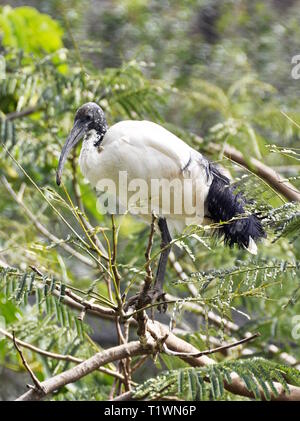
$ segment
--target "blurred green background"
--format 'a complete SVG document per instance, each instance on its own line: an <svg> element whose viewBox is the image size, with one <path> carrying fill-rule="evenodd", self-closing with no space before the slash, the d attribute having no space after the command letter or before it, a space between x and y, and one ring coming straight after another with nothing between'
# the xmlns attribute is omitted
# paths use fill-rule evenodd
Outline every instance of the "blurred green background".
<svg viewBox="0 0 300 421"><path fill-rule="evenodd" d="M300 80L292 78L293 57L300 53L300 0L177 0L9 1L0 1L0 54L5 60L5 66L0 67L0 96L1 142L43 190L44 194L70 219L72 215L60 196L56 196L55 175L58 157L77 108L86 101L97 101L104 109L110 124L122 119L149 119L159 122L214 160L226 167L232 178L256 199L256 207L266 214L268 238L253 262L242 250L226 250L218 241L206 239L213 248L213 252L191 238L177 254L186 273L228 268L241 265L259 267L266 266L274 269L255 270L246 278L238 278L250 290L270 278L271 286L247 297L230 295L231 276L224 275L221 288L218 276L208 289L208 295L222 290L223 297L213 304L203 295L203 302L208 308L235 320L240 327L240 334L251 328L258 328L262 335L254 352L275 359L279 356L269 356L265 345L272 341L299 361L299 341L292 337L293 316L300 314L298 266L300 248L299 235L299 206L290 204L257 177L224 158L223 145L231 145L241 152L246 163L253 157L270 166L299 188L299 168ZM96 281L99 276L82 262L74 264L74 258L43 237L4 186L0 184L0 264L3 270L13 267L20 273L27 272L32 265L53 277L87 291L93 283L98 292L105 293L104 284ZM86 357L95 351L81 338L78 326L70 326L50 307L48 320L42 307L16 292L19 284L12 274L12 282L4 291L3 273L0 295L0 313L10 331L14 329L19 338L52 350ZM67 238L69 233L19 168L15 165L2 148L0 158L1 172L38 220L59 238ZM125 288L133 271L142 266L148 233L144 225L127 216L120 219L119 262ZM0 399L14 398L24 390L22 367L16 356L7 352L13 348L9 341L0 340ZM112 380L107 376L95 374L73 387L67 388L57 394L56 399L107 399ZM86 212L93 224L110 227L109 219L97 213L94 193L77 172ZM99 346L107 347L116 343L116 337L111 335L111 323L89 319L85 328ZM197 334L191 339L201 349L205 347L196 332L207 332L203 317L179 314L178 319L190 334ZM56 365L29 353L28 358L41 379L65 368L62 364ZM176 273L170 269L168 273L168 291L175 295L188 296L186 285L175 285ZM136 380L141 381L162 369L150 362L146 372L137 372ZM210 333L219 338L232 336L221 327L209 326ZM69 164L65 174L67 188L71 191L74 172ZM162 361L163 368L178 368L179 362ZM251 321L233 310L232 306L252 315ZM218 150L210 148L211 142L218 146ZM198 281L202 286L206 275ZM292 265L290 272L285 261ZM169 323L167 314L162 320Z"/></svg>

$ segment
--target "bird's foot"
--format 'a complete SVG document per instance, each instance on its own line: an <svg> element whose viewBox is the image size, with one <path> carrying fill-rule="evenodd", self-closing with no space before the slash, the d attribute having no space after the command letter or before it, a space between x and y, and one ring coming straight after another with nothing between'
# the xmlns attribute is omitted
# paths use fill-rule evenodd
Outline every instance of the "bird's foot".
<svg viewBox="0 0 300 421"><path fill-rule="evenodd" d="M150 304L151 305L158 303L159 303L157 307L159 312L161 313L161 312L165 313L167 309L167 304L168 303L164 302L166 298L165 297L166 293L162 290L154 287L154 288L146 292L142 292L133 296L133 297L129 298L126 304L125 305L125 311L127 311L129 307L133 307L137 310L146 306Z"/></svg>
<svg viewBox="0 0 300 421"><path fill-rule="evenodd" d="M158 304L157 308L160 313L162 312L165 313L167 309L167 303L165 302L166 298L166 292L165 292L161 289L155 288L155 287L147 292L147 299L149 300L149 304L154 304L158 303Z"/></svg>

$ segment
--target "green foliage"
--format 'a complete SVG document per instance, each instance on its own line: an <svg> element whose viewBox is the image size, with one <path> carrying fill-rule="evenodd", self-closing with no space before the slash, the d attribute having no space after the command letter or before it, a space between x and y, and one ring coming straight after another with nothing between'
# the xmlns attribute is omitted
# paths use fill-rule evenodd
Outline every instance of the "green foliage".
<svg viewBox="0 0 300 421"><path fill-rule="evenodd" d="M68 307L64 305L65 291L66 287L65 284L56 281L55 278L46 276L40 277L34 272L28 273L21 273L16 270L4 270L0 270L0 287L3 292L3 298L6 303L13 302L22 308L27 308L31 296L35 296L35 303L31 310L33 315L38 319L46 315L48 320L62 328L61 334L65 334L70 338L72 343L76 337L82 342L84 336L85 328L82 323L78 320L76 316ZM35 330L36 326L31 326ZM39 335L41 329L39 326ZM90 330L86 326L87 331Z"/></svg>
<svg viewBox="0 0 300 421"><path fill-rule="evenodd" d="M282 237L289 238L290 242L294 242L298 239L298 235L300 227L299 215L300 213L300 208L298 203L288 203L280 207L272 210L268 217L270 226L273 227L277 235L274 242Z"/></svg>
<svg viewBox="0 0 300 421"><path fill-rule="evenodd" d="M100 258L90 236L96 235L106 252L113 250L111 219L97 212L95 193L77 172L76 153L70 159L64 173L65 191L55 186L55 170L61 148L72 125L76 108L86 101L97 101L104 109L110 124L123 119L148 119L160 122L191 145L225 167L237 189L253 199L246 211L258 212L268 233L268 238L260 244L258 256L250 259L246 251L224 248L222 242L209 234L220 225L209 227L189 227L179 238L174 238L176 256L188 278L184 281L173 267L168 266L166 290L175 297L169 307L168 322L182 337L201 351L208 348L209 336L221 342L238 338L250 331L260 331L261 337L250 345L253 353L265 358L242 358L238 349L226 356L219 354L213 356L216 363L209 367L189 369L182 360L163 354L157 364L157 371L167 366L168 371L153 378L152 366L134 374L136 397L149 399L172 395L195 400L225 400L235 398L222 387L232 372L238 373L249 391L258 399L258 387L262 388L267 400L271 391L275 393L273 382L299 384L298 371L280 363L283 355L269 352L268 344L273 343L297 362L300 358L300 350L292 333L294 316L300 313L299 286L300 230L299 203L289 203L260 177L224 158L222 147L229 144L237 148L247 162L252 156L281 171L295 186L299 186L298 165L299 111L297 90L286 74L290 59L284 45L285 30L291 34L291 45L298 46L299 29L295 22L299 12L293 8L286 9L284 31L271 23L278 21L279 14L268 2L224 1L212 8L210 2L200 0L165 2L126 1L112 2L88 13L89 2L67 2L70 8L62 15L60 2L36 2L58 19L60 23L30 7L1 8L0 21L6 66L5 79L0 79L0 140L0 226L0 317L4 318L8 333L14 331L17 338L48 351L86 359L104 347L117 343L114 322L94 322L87 317L80 322L78 311L67 306L70 293L110 310L116 306L118 295L114 290L112 267ZM117 266L121 279L121 294L138 292L145 275L145 254L150 230L128 215L118 218ZM71 386L64 387L51 400L108 399L114 378L108 374L96 372ZM26 349L26 357L41 380L69 369L70 362L49 359ZM0 364L20 371L22 367L10 340L0 339ZM152 256L153 273L159 256L159 238L155 235ZM223 319L217 324L208 316L211 312L236 323L230 331ZM208 12L213 12L210 34L205 21ZM68 49L62 49L62 34ZM212 150L211 144L217 144L221 148ZM88 231L83 224L88 221L91 225ZM108 331L110 342L103 343ZM111 281L112 294L106 289ZM130 338L137 333L130 328ZM74 23L80 30L72 32ZM81 39L87 33L90 39ZM86 7L86 13L78 12Z"/></svg>
<svg viewBox="0 0 300 421"><path fill-rule="evenodd" d="M3 38L3 46L17 48L29 53L35 53L42 56L45 53L52 53L63 47L62 39L63 31L60 25L49 16L48 15L39 13L36 9L26 6L13 9L9 5L2 8L0 15L0 33Z"/></svg>
<svg viewBox="0 0 300 421"><path fill-rule="evenodd" d="M263 392L263 397L267 400L271 400L271 393L278 397L278 393L274 385L275 381L280 383L285 391L289 393L287 382L296 385L300 385L300 376L298 370L260 358L252 358L233 361L227 361L201 368L186 368L165 372L158 376L147 381L135 389L134 393L134 397L138 399L158 400L165 396L174 395L184 399L196 401L211 400L226 400L230 399L230 394L224 390L224 382L232 385L232 378L236 373L242 379L247 389L259 401L262 397L259 390L260 386Z"/></svg>

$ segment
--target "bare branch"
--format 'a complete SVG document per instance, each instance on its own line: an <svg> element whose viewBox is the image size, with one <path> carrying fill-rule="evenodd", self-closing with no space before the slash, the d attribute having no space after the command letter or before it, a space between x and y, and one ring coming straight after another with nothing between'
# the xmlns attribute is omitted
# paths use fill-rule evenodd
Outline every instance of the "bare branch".
<svg viewBox="0 0 300 421"><path fill-rule="evenodd" d="M105 318L109 318L110 319L115 317L115 313L114 309L105 307L94 303L90 300L90 301L86 300L75 293L69 288L65 288L65 292L64 303L68 305L73 308L75 308L81 311L84 310L89 312L93 314L100 315ZM51 293L58 298L61 294L60 288L57 284ZM31 269L35 271L39 276L43 276L42 272L34 266L31 266ZM50 280L44 279L44 283L50 284Z"/></svg>
<svg viewBox="0 0 300 421"><path fill-rule="evenodd" d="M20 346L28 349L31 351L52 359L66 361L79 364L85 360L75 357L71 355L65 355L51 352L43 350L42 349L21 340L15 338L14 344L15 343ZM99 367L99 371L112 376L121 380L124 379L122 375L116 371L111 370L107 368ZM13 335L0 327L0 333L4 336L12 340L13 340Z"/></svg>
<svg viewBox="0 0 300 421"><path fill-rule="evenodd" d="M74 382L96 370L100 367L114 361L125 359L127 357L147 354L153 352L153 345L142 346L138 340L127 344L120 345L98 353L76 366L53 377L42 382L42 385L45 392L45 396L59 389L67 384ZM40 400L42 397L34 390L30 390L17 399L19 401L27 401Z"/></svg>
<svg viewBox="0 0 300 421"><path fill-rule="evenodd" d="M134 400L132 396L134 394L130 391L126 392L120 395L113 399L113 401L129 401Z"/></svg>
<svg viewBox="0 0 300 421"><path fill-rule="evenodd" d="M232 160L237 163L252 171L267 182L272 188L279 192L287 199L291 201L295 201L300 202L300 193L295 186L283 178L282 178L280 174L270 167L264 164L255 158L251 157L246 161L242 153L230 145L226 144L224 147L224 155ZM209 146L212 150L220 151L223 146L215 143L210 143Z"/></svg>
<svg viewBox="0 0 300 421"><path fill-rule="evenodd" d="M157 335L162 336L169 333L165 343L170 350L186 354L199 353L199 350L190 344L174 335L173 333L166 331L160 323L149 320L148 323L148 328L156 330ZM271 400L286 401L300 401L300 388L292 385L288 385L290 392L288 395L281 384L277 382L272 382L278 393L277 397L270 389ZM224 382L224 388L234 394L247 397L254 398L253 393L248 390L243 381L236 373L231 373L231 383ZM204 355L199 357L189 356L181 356L180 358L187 362L189 364L194 367L200 367L215 364L216 361ZM265 396L263 391L260 387L261 398L264 400Z"/></svg>
<svg viewBox="0 0 300 421"><path fill-rule="evenodd" d="M112 227L113 246L112 253L111 263L114 276L118 290L117 292L116 290L117 298L119 297L120 289L120 282L121 278L117 267L117 230L115 222L115 218L114 215L111 215ZM121 299L120 301L120 306L121 304Z"/></svg>
<svg viewBox="0 0 300 421"><path fill-rule="evenodd" d="M23 364L25 368L28 372L34 384L34 388L30 390L33 390L39 393L39 394L44 395L45 393L43 386L34 373L31 369L24 356L20 348L19 347L15 337L15 333L13 331L12 338L13 342L15 347L21 358ZM32 387L28 385L28 387L30 387L31 388Z"/></svg>
<svg viewBox="0 0 300 421"><path fill-rule="evenodd" d="M28 116L40 110L41 108L41 106L39 105L35 105L37 106L30 107L26 109L19 111L15 111L7 114L6 116L6 120L13 120L27 116Z"/></svg>
<svg viewBox="0 0 300 421"><path fill-rule="evenodd" d="M131 369L132 373L136 371L137 369L143 365L148 358L148 355L141 357Z"/></svg>
<svg viewBox="0 0 300 421"><path fill-rule="evenodd" d="M223 345L216 348L203 351L195 353L187 354L182 353L174 352L168 349L166 345L164 345L163 349L167 354L182 357L189 356L200 357L200 356L212 354L217 352L221 352L224 350L238 346L254 339L260 336L259 332L254 334L248 337L230 344Z"/></svg>
<svg viewBox="0 0 300 421"><path fill-rule="evenodd" d="M101 366L111 362L139 355L145 355L159 352L161 344L164 340L169 350L185 355L179 357L192 366L205 366L215 364L215 360L203 355L199 357L188 355L189 354L199 354L199 350L185 341L177 337L158 322L154 322L148 320L147 326L152 338L148 336L146 346L137 341L117 346L96 354L92 357L75 367L42 382L45 393L47 395L67 384L74 382L96 370ZM272 383L278 392L278 397L270 390L271 400L277 400L296 401L300 400L300 388L292 385L288 385L290 393L287 395L282 385L277 382ZM231 373L231 383L224 382L225 389L235 394L252 398L254 397L253 393L248 390L243 381L236 373ZM40 400L42 397L34 390L30 390L16 400ZM152 337L162 338L161 343L158 344L153 341ZM261 398L265 399L263 390L260 387Z"/></svg>

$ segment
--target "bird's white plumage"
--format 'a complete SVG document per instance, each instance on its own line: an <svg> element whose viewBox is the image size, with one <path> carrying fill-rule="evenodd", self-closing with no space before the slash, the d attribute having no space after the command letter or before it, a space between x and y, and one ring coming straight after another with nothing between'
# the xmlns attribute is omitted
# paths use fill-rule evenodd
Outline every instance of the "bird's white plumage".
<svg viewBox="0 0 300 421"><path fill-rule="evenodd" d="M182 193L182 202L196 193L202 198L198 207L193 215L184 213L184 208L182 214L177 214L172 207L172 196L171 199L171 207L167 210L160 206L158 211L159 215L166 217L170 231L182 231L186 225L192 223L199 224L203 223L204 215L204 203L211 183L211 179L207 170L208 162L196 151L176 136L161 126L149 121L129 121L120 122L112 126L106 133L102 141L98 154L95 150L96 133L91 131L84 140L79 161L82 173L95 188L102 179L108 179L113 181L117 187L117 192L119 187L119 171L127 172L128 184L133 180L140 179L146 181L150 192L151 179L164 180L181 180L188 179L193 182L184 187ZM143 198L143 205L149 204L151 198L148 196ZM149 206L150 212L143 217L149 221L152 211ZM129 203L134 192L128 192Z"/></svg>
<svg viewBox="0 0 300 421"><path fill-rule="evenodd" d="M248 247L245 247L246 250L250 253L254 255L257 255L257 246L255 242L251 236L249 236L249 243Z"/></svg>
<svg viewBox="0 0 300 421"><path fill-rule="evenodd" d="M246 198L231 186L227 177L213 164L176 136L161 126L148 121L123 121L108 128L104 112L96 103L90 102L81 106L76 112L74 124L64 145L59 159L56 177L57 185L61 184L62 173L66 159L71 150L84 137L79 163L83 174L99 193L97 204L98 211L107 213L123 213L128 211L139 215L150 223L153 212L158 216L157 220L163 243L169 242L170 236L175 231L181 233L188 224L203 225L212 223L227 222L219 226L217 233L224 238L224 243L230 247L236 244L253 254L257 253L256 240L266 236L259 218L256 214L245 215ZM166 263L164 250L161 255L163 261L159 275L161 282Z"/></svg>

